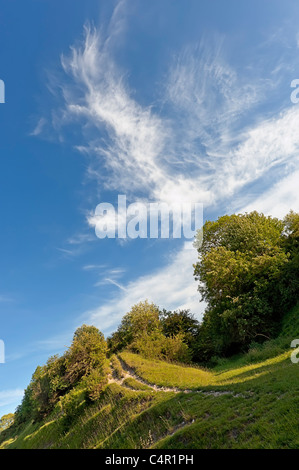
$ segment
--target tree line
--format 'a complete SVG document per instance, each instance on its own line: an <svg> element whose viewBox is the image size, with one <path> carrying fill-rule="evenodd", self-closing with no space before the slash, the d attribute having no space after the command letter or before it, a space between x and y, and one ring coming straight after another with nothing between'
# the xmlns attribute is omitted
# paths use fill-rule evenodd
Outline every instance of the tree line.
<svg viewBox="0 0 299 470"><path fill-rule="evenodd" d="M146 300L135 305L124 316L117 330L106 340L103 334L94 326L84 325L76 330L71 346L63 355L51 357L44 366L38 366L25 392L23 400L15 414L15 422L17 426L29 420L38 420L46 416L56 407L63 415L67 424L71 420L83 398L85 402L98 400L108 381L109 356L125 349L147 358L186 363L208 364L213 356L228 356L248 349L252 342L262 342L276 336L284 315L299 299L299 214L291 212L282 220L252 212L247 214L224 216L215 221L207 221L194 242L198 252L198 261L194 266L194 278L199 283L198 290L207 307L200 323L189 310L167 311Z"/></svg>

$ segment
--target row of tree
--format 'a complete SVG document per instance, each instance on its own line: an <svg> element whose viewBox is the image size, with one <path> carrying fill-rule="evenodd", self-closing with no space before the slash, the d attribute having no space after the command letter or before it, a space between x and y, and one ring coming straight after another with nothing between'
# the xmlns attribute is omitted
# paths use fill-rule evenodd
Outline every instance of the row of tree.
<svg viewBox="0 0 299 470"><path fill-rule="evenodd" d="M15 425L18 426L31 420L38 420L44 418L56 407L61 411L67 423L75 413L81 401L96 401L108 382L108 369L109 358L112 354L125 349L141 354L145 357L180 362L190 362L193 357L193 349L198 332L199 324L192 314L187 310L172 312L164 310L160 311L156 305L145 301L135 305L123 318L118 330L106 341L103 334L94 326L83 325L75 331L71 347L61 356L51 356L45 365L37 367L28 386L25 391L21 405L17 409L15 415Z"/></svg>
<svg viewBox="0 0 299 470"><path fill-rule="evenodd" d="M64 400L64 398L71 390L75 389L79 392L84 391L85 399L90 400L96 400L107 383L108 368L107 353L107 344L103 334L94 326L84 325L77 329L74 335L72 343L68 350L61 356L54 356L50 357L45 365L37 367L28 386L25 391L21 405L17 409L15 415L15 421L17 425L32 419L34 420L42 418L52 411L56 404L59 403L62 411L66 411L70 404L68 399Z"/></svg>
<svg viewBox="0 0 299 470"><path fill-rule="evenodd" d="M165 310L160 311L156 305L147 301L141 302L132 307L131 311L124 316L120 325L117 330L108 340L109 351L114 353L126 348L147 358L167 360L168 361L189 362L194 359L195 351L195 345L199 330L199 323L195 318L193 314L188 310L169 311Z"/></svg>
<svg viewBox="0 0 299 470"><path fill-rule="evenodd" d="M247 214L224 216L213 222L206 222L203 228L203 233L197 233L199 261L194 267L194 274L199 283L199 291L207 306L198 334L197 351L198 358L202 361L207 361L214 355L229 355L246 349L252 341L262 341L273 337L278 331L282 317L299 300L299 214L291 212L282 220L265 216L256 212Z"/></svg>
<svg viewBox="0 0 299 470"><path fill-rule="evenodd" d="M283 221L254 212L249 214L225 216L213 222L207 222L197 237L198 262L194 267L195 278L199 283L199 292L208 306L200 324L189 310L166 311L147 301L135 305L123 318L118 328L106 341L103 334L96 327L84 325L76 330L70 348L61 356L51 357L43 367L37 367L27 388L21 405L17 408L15 418L17 424L44 417L58 404L65 415L71 415L83 393L85 400L96 400L107 383L108 371L108 356L124 349L140 354L147 358L189 363L190 362L206 363L215 355L228 355L247 349L252 341L262 341L274 337L279 328L282 317L299 299L299 214L289 213Z"/></svg>

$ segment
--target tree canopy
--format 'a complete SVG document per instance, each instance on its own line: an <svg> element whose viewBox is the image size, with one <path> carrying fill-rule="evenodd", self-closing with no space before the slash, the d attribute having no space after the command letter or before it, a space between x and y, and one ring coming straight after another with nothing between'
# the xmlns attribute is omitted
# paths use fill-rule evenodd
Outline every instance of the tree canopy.
<svg viewBox="0 0 299 470"><path fill-rule="evenodd" d="M33 375L30 383L26 389L21 405L16 409L16 423L18 424L31 419L38 419L48 414L65 394L75 387L84 388L86 391L86 397L92 400L97 398L107 381L107 345L103 334L94 326L83 325L75 331L72 343L68 350L60 357L56 355L49 358L47 362L44 366L38 366Z"/></svg>
<svg viewBox="0 0 299 470"><path fill-rule="evenodd" d="M14 414L12 413L8 413L10 414L3 415L0 419L0 433L5 430L7 429L13 424L14 420Z"/></svg>
<svg viewBox="0 0 299 470"><path fill-rule="evenodd" d="M198 245L199 262L194 266L195 279L199 281L198 289L203 300L207 302L207 307L201 327L198 341L199 355L206 358L213 354L232 353L249 344L254 340L272 337L283 314L298 298L298 214L290 213L283 221L254 212L220 217L217 221L204 223L203 233L198 234L203 242ZM286 281L290 274L290 268L296 281L292 287Z"/></svg>

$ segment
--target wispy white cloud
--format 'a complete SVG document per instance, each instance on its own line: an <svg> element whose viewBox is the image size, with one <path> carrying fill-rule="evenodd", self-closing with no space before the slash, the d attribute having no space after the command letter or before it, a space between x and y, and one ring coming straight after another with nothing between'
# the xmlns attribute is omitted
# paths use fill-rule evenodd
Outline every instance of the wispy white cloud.
<svg viewBox="0 0 299 470"><path fill-rule="evenodd" d="M90 241L95 241L96 239L95 235L91 233L80 233L70 237L67 241L67 243L71 245L79 245L85 243L92 242Z"/></svg>
<svg viewBox="0 0 299 470"><path fill-rule="evenodd" d="M298 174L298 156L299 134L297 130L299 108L285 102L280 110L267 107L267 115L263 110L263 104L269 105L269 98L280 82L285 60L279 58L270 70L260 69L258 64L248 64L245 73L234 68L225 57L224 40L218 37L207 47L207 40L193 47L187 47L173 60L162 93L163 108L141 105L134 98L124 71L119 68L114 60L113 49L119 29L123 35L125 2L120 2L109 25L108 33L86 26L84 40L80 47L72 47L70 56L62 56L62 67L69 80L60 84L63 91L64 107L54 123L69 123L74 120L81 123L85 142L76 148L89 155L88 175L98 181L100 187L110 191L124 192L131 199L164 201L171 204L184 201L196 201L204 203L205 209L221 204L232 210L251 208L281 214L298 205L296 193L296 178ZM198 302L198 295L192 273L192 265L196 257L192 250L181 250L172 257L167 266L127 284L120 284L113 276L105 275L99 282L113 282L120 290L117 297L86 315L90 321L108 331L118 323L121 317L134 303L147 298L166 308L188 307L199 315L202 310ZM259 194L255 197L246 189L253 183L264 179L268 185L261 183ZM87 216L90 225L94 225L93 214Z"/></svg>
<svg viewBox="0 0 299 470"><path fill-rule="evenodd" d="M83 232L81 233L77 233L67 239L65 243L65 247L56 247L56 250L60 252L64 258L68 259L72 259L80 255L85 252L88 248L89 243L97 240L97 239L94 233L89 233Z"/></svg>
<svg viewBox="0 0 299 470"><path fill-rule="evenodd" d="M229 148L238 136L235 135L236 123L238 119L259 102L266 88L270 86L270 81L253 78L249 80L247 76L240 75L229 64L225 59L224 38L215 36L212 41L202 39L200 44L187 47L177 56L170 70L169 78L165 85L166 101L171 104L180 120L179 137L186 136L179 145L180 153L176 156L179 161L184 157L197 166L202 164L202 169L208 170L209 165L213 165L213 156L223 156L223 150ZM198 159L200 155L204 156L206 152L210 158Z"/></svg>
<svg viewBox="0 0 299 470"><path fill-rule="evenodd" d="M124 291L126 291L126 289L118 280L123 276L127 269L118 267L119 268L115 268L102 270L102 275L101 279L94 284L95 288L106 284L111 284L115 286Z"/></svg>
<svg viewBox="0 0 299 470"><path fill-rule="evenodd" d="M43 117L41 117L38 121L35 127L31 132L30 135L33 136L37 136L41 134L42 134L43 130L47 123L47 120Z"/></svg>
<svg viewBox="0 0 299 470"><path fill-rule="evenodd" d="M234 195L275 168L280 172L283 164L287 171L298 165L298 149L299 139L297 129L299 109L290 104L282 110L275 110L266 117L259 109L260 103L266 103L279 81L276 76L271 79L256 75L250 77L238 74L223 58L223 46L220 40L219 45L212 50L201 45L197 50L188 48L178 58L171 72L167 88L168 99L181 118L177 136L184 145L180 147L176 157L186 162L188 155L194 175L191 181L211 195L205 203L206 207L214 203L224 202L232 208L231 201ZM194 191L193 184L188 185ZM188 178L183 182L188 183Z"/></svg>
<svg viewBox="0 0 299 470"><path fill-rule="evenodd" d="M199 296L196 284L193 277L193 265L197 260L197 256L195 250L186 250L186 249L172 254L168 262L164 267L123 285L118 295L114 296L113 300L92 311L86 312L85 317L91 323L97 326L103 331L109 333L116 328L124 314L130 310L133 305L146 299L155 303L161 308L173 309L184 308L188 308L200 318L205 306L203 303L199 303Z"/></svg>
<svg viewBox="0 0 299 470"><path fill-rule="evenodd" d="M85 265L83 266L83 270L89 271L92 270L101 270L107 268L107 265L103 264L99 265L89 264L91 265Z"/></svg>
<svg viewBox="0 0 299 470"><path fill-rule="evenodd" d="M62 248L57 247L59 248L55 248L59 251L65 255L73 257L72 256L76 253L74 252L76 251Z"/></svg>
<svg viewBox="0 0 299 470"><path fill-rule="evenodd" d="M24 393L24 390L20 389L16 388L18 389L6 390L0 391L0 407L11 405L15 405L19 403L19 402L22 398Z"/></svg>
<svg viewBox="0 0 299 470"><path fill-rule="evenodd" d="M250 112L266 100L268 91L275 87L277 81L257 75L248 77L239 73L225 61L223 50L223 40L217 39L212 46L206 47L204 43L192 48L186 48L176 59L170 69L169 77L165 87L164 105L168 111L166 116L151 108L142 106L134 100L124 74L115 63L109 45L97 30L85 27L85 42L81 47L72 49L71 55L62 59L63 70L70 76L74 86L64 85L65 108L63 116L69 121L72 117L84 119L89 129L93 127L96 131L80 149L92 155L89 171L105 189L125 192L129 197L161 201L173 204L184 201L204 202L206 208L229 199L248 184L255 181L274 167L297 161L298 135L295 130L299 111L293 107L267 118L254 114L255 120ZM88 214L89 225L94 226L93 214ZM105 179L100 169L105 168Z"/></svg>
<svg viewBox="0 0 299 470"><path fill-rule="evenodd" d="M275 181L274 176L280 177L286 172L293 172L295 168L298 168L299 156L299 135L297 130L299 119L299 108L294 106L280 113L279 115L264 121L247 131L246 136L241 144L231 150L229 153L223 173L218 175L218 183L220 183L222 196L232 196L247 185L274 171L273 176L273 181Z"/></svg>
<svg viewBox="0 0 299 470"><path fill-rule="evenodd" d="M85 27L86 35L84 45L79 49L72 49L71 57L63 57L62 64L66 73L70 75L76 84L75 90L67 88L64 93L66 104L64 116L82 117L86 119L101 131L106 131L106 138L89 144L87 150L94 153L94 173L98 164L105 166L109 173L102 182L107 188L130 191L149 187L163 176L163 172L157 160L158 155L162 152L165 135L165 131L159 117L155 116L150 108L144 109L132 99L124 78L121 72L117 68L106 48L107 44L98 31ZM80 85L81 99L75 94L78 90Z"/></svg>
<svg viewBox="0 0 299 470"><path fill-rule="evenodd" d="M278 182L257 197L250 203L245 206L238 207L237 212L249 212L256 210L265 214L282 219L291 210L299 213L299 193L298 189L299 173L299 169L284 177Z"/></svg>
<svg viewBox="0 0 299 470"><path fill-rule="evenodd" d="M127 289L121 284L113 279L107 278L103 279L103 280L96 283L95 286L99 286L106 283L110 283L110 284L114 285L119 288L119 289L124 291L127 292Z"/></svg>

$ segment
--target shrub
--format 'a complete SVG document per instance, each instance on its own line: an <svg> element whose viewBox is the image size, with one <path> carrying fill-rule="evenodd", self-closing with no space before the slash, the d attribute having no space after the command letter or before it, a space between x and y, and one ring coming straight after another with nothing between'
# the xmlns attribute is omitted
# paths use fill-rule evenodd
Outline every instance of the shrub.
<svg viewBox="0 0 299 470"><path fill-rule="evenodd" d="M42 418L51 412L62 397L66 396L64 406L67 406L68 400L71 400L72 394L69 397L69 391L80 383L86 386L86 396L92 400L96 399L107 382L108 371L106 354L107 352L107 345L103 335L96 327L84 325L77 329L74 335L72 344L66 353L62 357L54 356L50 358L44 366L38 366L33 374L31 382L25 391L23 401L16 411L16 424L19 425L31 419L35 420Z"/></svg>
<svg viewBox="0 0 299 470"><path fill-rule="evenodd" d="M85 401L85 390L81 387L75 388L66 394L65 396L60 399L61 408L63 415L63 421L66 426L70 425L79 415L81 410L84 405Z"/></svg>
<svg viewBox="0 0 299 470"><path fill-rule="evenodd" d="M190 362L191 358L191 352L183 340L183 334L179 334L175 336L169 337L164 336L161 331L156 331L149 334L145 333L137 338L131 345L129 349L140 354L144 357L150 359L156 359L181 362Z"/></svg>
<svg viewBox="0 0 299 470"><path fill-rule="evenodd" d="M107 366L107 345L103 335L96 327L84 325L79 328L75 332L72 344L65 355L66 361L66 379L70 385L74 384L83 377L88 375L95 369L102 370L102 374Z"/></svg>
<svg viewBox="0 0 299 470"><path fill-rule="evenodd" d="M134 305L131 309L123 318L121 323L117 330L108 340L109 349L113 353L123 349L131 344L140 337L146 334L150 334L156 330L160 330L161 328L159 317L159 309L154 303L150 303L147 300Z"/></svg>
<svg viewBox="0 0 299 470"><path fill-rule="evenodd" d="M100 396L100 395L104 388L107 384L108 380L106 371L100 370L93 370L88 376L84 377L83 381L83 385L86 390L86 396L89 400L94 401L96 401Z"/></svg>

